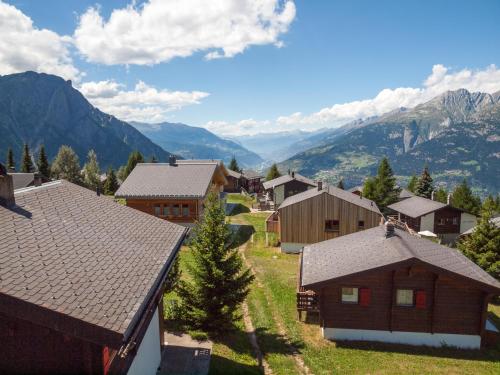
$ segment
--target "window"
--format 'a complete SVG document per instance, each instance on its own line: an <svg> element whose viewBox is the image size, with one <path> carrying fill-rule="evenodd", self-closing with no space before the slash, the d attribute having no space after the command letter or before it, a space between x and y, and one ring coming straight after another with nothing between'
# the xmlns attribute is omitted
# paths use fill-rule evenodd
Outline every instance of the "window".
<svg viewBox="0 0 500 375"><path fill-rule="evenodd" d="M397 289L396 304L399 306L413 306L414 304L414 291L410 289Z"/></svg>
<svg viewBox="0 0 500 375"><path fill-rule="evenodd" d="M440 218L438 221L438 225L445 225L445 220L444 218Z"/></svg>
<svg viewBox="0 0 500 375"><path fill-rule="evenodd" d="M325 231L339 231L339 220L325 220Z"/></svg>
<svg viewBox="0 0 500 375"><path fill-rule="evenodd" d="M161 212L161 208L160 205L154 205L153 210L154 208L154 215L156 216L160 216Z"/></svg>
<svg viewBox="0 0 500 375"><path fill-rule="evenodd" d="M360 230L364 229L364 222L363 220L359 220L358 223L358 229Z"/></svg>
<svg viewBox="0 0 500 375"><path fill-rule="evenodd" d="M173 213L172 213L174 217L180 216L180 205L176 204L177 205L173 205Z"/></svg>
<svg viewBox="0 0 500 375"><path fill-rule="evenodd" d="M170 216L170 207L169 205L165 205L164 207L163 205L163 216Z"/></svg>
<svg viewBox="0 0 500 375"><path fill-rule="evenodd" d="M358 303L358 288L346 287L342 287L342 297L341 299L342 303Z"/></svg>
<svg viewBox="0 0 500 375"><path fill-rule="evenodd" d="M189 217L189 206L187 205L182 205L182 216L187 217Z"/></svg>
<svg viewBox="0 0 500 375"><path fill-rule="evenodd" d="M458 225L458 218L457 217L453 217L453 225Z"/></svg>

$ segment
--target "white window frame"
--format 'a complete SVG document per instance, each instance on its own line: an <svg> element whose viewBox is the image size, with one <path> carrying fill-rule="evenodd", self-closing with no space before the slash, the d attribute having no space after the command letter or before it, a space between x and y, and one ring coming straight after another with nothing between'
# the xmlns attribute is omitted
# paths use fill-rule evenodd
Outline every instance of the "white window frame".
<svg viewBox="0 0 500 375"><path fill-rule="evenodd" d="M341 301L342 303L351 304L358 304L359 302L359 288L355 287L341 287ZM351 290L352 288L352 293L348 293L344 294L344 292L348 292L348 290Z"/></svg>
<svg viewBox="0 0 500 375"><path fill-rule="evenodd" d="M396 290L396 304L397 306L408 307L413 307L415 304L415 291L412 289L402 289L402 288ZM412 293L411 294L411 300L412 301L408 302L408 297L410 296L408 292ZM400 302L400 298L404 300Z"/></svg>

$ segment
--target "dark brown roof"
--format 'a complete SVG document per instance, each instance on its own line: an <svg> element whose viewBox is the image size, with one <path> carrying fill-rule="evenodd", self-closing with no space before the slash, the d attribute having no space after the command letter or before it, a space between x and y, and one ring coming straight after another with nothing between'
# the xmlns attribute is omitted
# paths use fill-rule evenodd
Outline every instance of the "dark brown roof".
<svg viewBox="0 0 500 375"><path fill-rule="evenodd" d="M407 216L415 218L425 215L432 212L443 208L447 206L446 204L421 197L417 196L413 196L388 206L388 208L401 213Z"/></svg>
<svg viewBox="0 0 500 375"><path fill-rule="evenodd" d="M477 282L488 288L494 288L500 295L500 283L457 250L436 243L410 234L397 228L393 237L386 238L384 227L380 226L304 247L302 258L302 270L301 285L306 287L327 281L341 278L387 266L400 264L406 262L419 261L424 263Z"/></svg>
<svg viewBox="0 0 500 375"><path fill-rule="evenodd" d="M316 186L316 182L312 180L297 173L294 173L294 174L293 178L291 174L287 174L271 180L264 182L263 185L264 189L267 190L282 185L286 183L294 180L302 182L305 184L312 186Z"/></svg>
<svg viewBox="0 0 500 375"><path fill-rule="evenodd" d="M183 198L201 198L205 196L211 184L212 178L218 167L218 162L214 161L210 162L205 162L186 160L188 161L178 161L176 165L172 166L167 163L141 163L136 166L117 191L115 196L119 198L170 198L174 197Z"/></svg>
<svg viewBox="0 0 500 375"><path fill-rule="evenodd" d="M321 194L329 194L343 200L380 214L380 211L375 202L357 195L345 190L335 187L329 185L325 185L321 191L316 188L307 190L307 191L286 198L280 206L279 209L282 209L286 207L297 203L317 196Z"/></svg>
<svg viewBox="0 0 500 375"><path fill-rule="evenodd" d="M37 187L24 189L15 193L16 206L12 208L0 207L0 225L2 229L0 247L0 312L11 314L15 307L24 306L19 310L26 319L39 320L39 324L46 325L50 319L59 331L69 330L68 334L73 335L75 326L83 325L88 328L79 334L88 335L95 341L107 337L115 344L128 335L134 322L141 314L144 307L175 255L185 234L185 228L119 204L104 196L98 196L95 192L64 181L57 181ZM68 320L74 323L65 326Z"/></svg>

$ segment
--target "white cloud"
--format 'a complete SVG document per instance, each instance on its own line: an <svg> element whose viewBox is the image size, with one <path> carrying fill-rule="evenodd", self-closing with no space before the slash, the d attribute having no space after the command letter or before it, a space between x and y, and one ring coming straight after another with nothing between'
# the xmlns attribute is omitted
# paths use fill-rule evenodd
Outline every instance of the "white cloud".
<svg viewBox="0 0 500 375"><path fill-rule="evenodd" d="M482 92L493 93L500 90L500 69L493 64L482 70L475 70L465 69L455 72L440 64L433 65L432 72L424 81L421 87L416 88L406 87L391 89L387 88L382 90L373 98L333 105L310 114L305 114L297 112L284 116L280 116L273 121L256 121L252 127L246 127L240 122L231 123L218 121L211 121L204 126L218 133L227 135L238 134L253 134L261 132L292 130L314 130L324 127L335 127L356 119L379 115L401 107L410 108L427 101L448 90L455 90L464 88L472 92Z"/></svg>
<svg viewBox="0 0 500 375"><path fill-rule="evenodd" d="M171 60L172 58L189 56L198 51L206 52L205 59L211 59L233 57L252 45L260 45L273 44L281 48L280 34L286 33L295 16L296 11L294 3L290 0L283 2L279 0L242 0L238 1L226 0L150 0L138 7L133 3L124 8L113 10L108 20L102 18L99 8L91 7L80 17L78 26L74 34L75 43L80 52L89 61L108 65L123 64L151 65Z"/></svg>
<svg viewBox="0 0 500 375"><path fill-rule="evenodd" d="M123 85L111 80L95 82L85 82L79 88L83 95L94 105L105 112L111 114L124 121L139 121L151 123L165 121L169 112L180 109L188 105L199 104L201 100L207 97L209 93L198 91L189 91L191 92L179 91L159 90L140 81L135 86L133 90L127 90Z"/></svg>
<svg viewBox="0 0 500 375"><path fill-rule="evenodd" d="M61 36L51 30L35 28L31 19L15 7L0 1L0 74L4 75L31 70L59 75L67 79L79 80L82 74L73 64L69 49L71 42L71 37Z"/></svg>

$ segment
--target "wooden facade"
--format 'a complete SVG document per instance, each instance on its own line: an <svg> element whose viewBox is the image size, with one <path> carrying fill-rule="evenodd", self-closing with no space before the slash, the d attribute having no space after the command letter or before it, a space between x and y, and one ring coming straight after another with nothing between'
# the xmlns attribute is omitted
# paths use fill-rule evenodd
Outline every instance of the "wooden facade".
<svg viewBox="0 0 500 375"><path fill-rule="evenodd" d="M341 199L326 192L279 209L279 214L281 237L281 242L305 244L310 244L319 242L373 227L378 226L380 222L381 215L378 213ZM326 228L326 221L334 221L338 221L338 231L335 227Z"/></svg>
<svg viewBox="0 0 500 375"><path fill-rule="evenodd" d="M141 211L158 217L175 223L194 223L200 219L202 208L203 200L199 199L126 199L127 205Z"/></svg>

